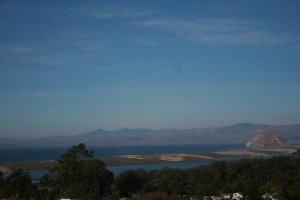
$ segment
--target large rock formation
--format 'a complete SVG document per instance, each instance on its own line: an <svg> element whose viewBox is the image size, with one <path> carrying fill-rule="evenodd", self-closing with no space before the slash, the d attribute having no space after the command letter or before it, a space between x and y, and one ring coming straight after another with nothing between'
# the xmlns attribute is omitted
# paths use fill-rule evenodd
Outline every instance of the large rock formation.
<svg viewBox="0 0 300 200"><path fill-rule="evenodd" d="M289 146L286 140L276 132L272 130L268 130L250 139L246 145L246 147L259 148L267 148L272 147L270 148L279 147L287 147Z"/></svg>

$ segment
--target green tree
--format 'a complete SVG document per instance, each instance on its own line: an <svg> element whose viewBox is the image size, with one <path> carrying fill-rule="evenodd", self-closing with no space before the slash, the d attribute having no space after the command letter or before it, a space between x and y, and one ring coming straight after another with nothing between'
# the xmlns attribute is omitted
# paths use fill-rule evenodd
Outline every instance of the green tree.
<svg viewBox="0 0 300 200"><path fill-rule="evenodd" d="M245 185L245 187L246 185L245 190L246 188L245 193L248 200L257 200L261 199L261 195L262 195L259 191L260 187L258 181L257 181L253 179L251 180L246 181Z"/></svg>
<svg viewBox="0 0 300 200"><path fill-rule="evenodd" d="M146 180L146 173L143 169L140 169L136 170L130 170L123 172L122 171L116 179L116 183L117 187L120 192L121 196L126 196L128 197L133 194L140 192L142 189Z"/></svg>
<svg viewBox="0 0 300 200"><path fill-rule="evenodd" d="M3 173L1 170L0 172L0 199L3 195L3 189L2 190L1 188L3 188L3 180L4 180L3 177Z"/></svg>
<svg viewBox="0 0 300 200"><path fill-rule="evenodd" d="M90 199L100 199L106 195L110 192L110 187L113 182L113 174L106 169L104 163L100 161L93 158L93 152L86 150L86 145L82 143L76 146L73 146L64 153L59 161L59 166L51 170L50 180L54 180L54 184L53 190L50 192L53 196L53 193L61 197L71 198ZM43 177L46 179L48 177Z"/></svg>
<svg viewBox="0 0 300 200"><path fill-rule="evenodd" d="M0 184L4 183L3 182L3 173L4 172L0 171Z"/></svg>
<svg viewBox="0 0 300 200"><path fill-rule="evenodd" d="M106 170L104 163L100 161L95 159L90 159L92 160L87 160L81 164L82 173L79 176L81 180L80 189L79 187L80 193L80 198L89 200L92 199L101 199L101 198L110 194L110 188L112 184L114 181L113 175L110 171Z"/></svg>
<svg viewBox="0 0 300 200"><path fill-rule="evenodd" d="M5 179L2 185L2 198L6 198L25 199L40 199L39 194L39 192L36 186L32 183L30 175L26 172L25 173L22 169L18 169L18 170L13 171L11 175Z"/></svg>

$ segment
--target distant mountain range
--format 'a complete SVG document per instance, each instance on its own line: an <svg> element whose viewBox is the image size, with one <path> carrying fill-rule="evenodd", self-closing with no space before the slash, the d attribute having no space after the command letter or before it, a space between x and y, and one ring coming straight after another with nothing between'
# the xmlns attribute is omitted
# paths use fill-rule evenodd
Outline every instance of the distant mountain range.
<svg viewBox="0 0 300 200"><path fill-rule="evenodd" d="M300 124L296 125L273 125L244 123L234 124L236 125L211 128L178 129L163 129L159 130L141 129L126 129L128 128L112 131L104 130L100 129L90 132L72 136L62 136L46 137L38 139L24 139L0 138L0 147L49 147L68 146L75 145L82 142L89 146L105 146L128 145L151 145L174 144L211 144L234 143L246 143L253 137L267 130L271 129L277 132L285 138L286 138L288 143L292 145L300 145Z"/></svg>

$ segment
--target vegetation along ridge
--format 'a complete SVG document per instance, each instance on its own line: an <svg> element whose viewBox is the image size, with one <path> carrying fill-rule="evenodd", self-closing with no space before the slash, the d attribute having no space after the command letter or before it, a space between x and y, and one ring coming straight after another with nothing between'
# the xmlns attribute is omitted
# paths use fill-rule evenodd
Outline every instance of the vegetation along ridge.
<svg viewBox="0 0 300 200"><path fill-rule="evenodd" d="M298 199L300 195L300 172L299 168L300 164L300 149L288 156L277 156L267 159L243 159L232 161L218 161L208 165L189 169L177 169L165 168L157 170L146 171L142 169L125 171L114 177L112 173L106 169L105 164L98 159L93 159L93 152L87 150L84 143L72 147L64 153L54 166L37 183L33 183L29 174L20 169L14 170L6 179L0 171L0 198L3 199L71 199L118 199L122 198L133 199L199 199L205 199L221 197L225 198L262 199L271 196L277 199Z"/></svg>

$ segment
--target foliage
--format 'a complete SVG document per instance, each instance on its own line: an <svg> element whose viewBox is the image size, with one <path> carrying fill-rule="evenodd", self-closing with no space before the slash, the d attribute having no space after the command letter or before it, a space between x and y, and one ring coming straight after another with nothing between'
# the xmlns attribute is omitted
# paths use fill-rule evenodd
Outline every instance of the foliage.
<svg viewBox="0 0 300 200"><path fill-rule="evenodd" d="M279 156L268 159L245 159L227 162L223 161L219 161L209 165L196 168L183 170L166 168L147 172L140 170L133 170L121 173L116 179L116 184L122 194L126 194L138 193L142 194L149 193L163 193L176 196L183 195L195 195L199 197L214 195L220 195L226 193L240 192L248 199L260 199L263 193L277 193L280 199L296 199L300 197L300 158Z"/></svg>
<svg viewBox="0 0 300 200"><path fill-rule="evenodd" d="M52 196L68 198L93 199L100 199L110 193L110 187L114 180L113 178L113 174L106 169L104 163L99 160L93 159L93 151L86 151L86 147L83 143L76 146L71 147L66 153L62 155L62 159L59 162L59 166L50 170L49 174L42 177L41 182L42 186L50 186L51 190L49 191L49 195Z"/></svg>
<svg viewBox="0 0 300 200"><path fill-rule="evenodd" d="M39 192L36 186L32 183L30 175L22 170L23 169L18 169L20 170L13 171L11 175L5 179L1 185L1 190L0 192L1 198L6 198L25 199L40 199Z"/></svg>
<svg viewBox="0 0 300 200"><path fill-rule="evenodd" d="M57 199L61 197L75 199L105 199L109 200L116 199L125 196L131 199L165 199L185 199L189 197L196 197L200 199L204 196L227 194L238 192L242 193L246 199L261 199L262 195L266 193L275 194L278 199L288 199L295 200L300 198L300 164L299 151L289 156L281 156L264 159L244 159L233 161L219 161L208 165L195 168L182 170L178 169L164 168L158 170L146 171L142 169L134 170L129 170L121 173L114 179L113 174L106 169L104 163L99 160L93 158L93 153L86 150L85 144L81 144L72 147L64 153L59 161L59 165L49 170L49 172L43 176L38 184L33 184L30 175L22 170L17 170L5 179L0 171L0 199L6 199L10 198L21 199Z"/></svg>
<svg viewBox="0 0 300 200"><path fill-rule="evenodd" d="M3 180L3 173L4 172L0 171L0 184L2 184Z"/></svg>
<svg viewBox="0 0 300 200"><path fill-rule="evenodd" d="M123 172L122 171L116 179L115 182L120 191L121 196L126 196L128 197L133 194L137 193L137 191L141 191L144 186L145 188L144 184L147 179L147 174L143 169L140 169L136 170L130 170Z"/></svg>

